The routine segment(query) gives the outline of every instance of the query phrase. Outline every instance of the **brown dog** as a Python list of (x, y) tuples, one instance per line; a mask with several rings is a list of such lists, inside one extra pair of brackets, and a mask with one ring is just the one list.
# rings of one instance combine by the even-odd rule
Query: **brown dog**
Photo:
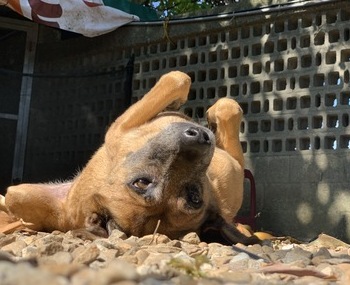
[(208, 123), (213, 132), (191, 121), (185, 116), (175, 112), (160, 113), (170, 107), (176, 109), (186, 101), (191, 82), (189, 77), (181, 72), (170, 72), (162, 77), (148, 94), (132, 106), (113, 123), (106, 134), (105, 142), (88, 163), (85, 168), (73, 181), (59, 184), (25, 184), (9, 187), (6, 196), (6, 207), (16, 217), (33, 224), (34, 229), (47, 231), (58, 230), (65, 231), (82, 228), (88, 228), (101, 235), (107, 235), (113, 228), (118, 228), (128, 235), (140, 236), (153, 233), (160, 220), (157, 231), (171, 238), (177, 238), (191, 231), (196, 231), (204, 237), (212, 230), (217, 230), (227, 241), (250, 243), (258, 241), (255, 237), (247, 238), (235, 228), (233, 220), (242, 203), (244, 171), (244, 159), (238, 135), (242, 113), (240, 106), (233, 100), (225, 98), (218, 100), (207, 112)]

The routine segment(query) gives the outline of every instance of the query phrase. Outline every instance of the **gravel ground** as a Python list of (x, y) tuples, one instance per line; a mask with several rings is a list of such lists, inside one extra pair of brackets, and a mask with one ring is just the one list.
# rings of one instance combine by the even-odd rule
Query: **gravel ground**
[(158, 234), (141, 237), (126, 237), (122, 231), (114, 230), (110, 237), (92, 240), (83, 240), (72, 232), (62, 233), (57, 231), (50, 233), (21, 231), (10, 234), (0, 234), (0, 284), (30, 285), (36, 284), (64, 285), (68, 284), (81, 285), (118, 284), (122, 285), (143, 284), (186, 284), (191, 285), (204, 284), (350, 284), (350, 246), (330, 236), (321, 235), (313, 242), (306, 244), (298, 244), (287, 238), (276, 239), (267, 245), (244, 246), (244, 245), (227, 246), (216, 243), (201, 242), (195, 233), (191, 233), (179, 240), (171, 240), (166, 236)]

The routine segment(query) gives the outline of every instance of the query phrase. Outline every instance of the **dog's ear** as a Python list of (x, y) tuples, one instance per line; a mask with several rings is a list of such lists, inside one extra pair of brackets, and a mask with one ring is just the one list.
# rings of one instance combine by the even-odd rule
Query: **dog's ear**
[(35, 224), (30, 228), (37, 230), (52, 230), (56, 228), (61, 219), (62, 213), (62, 205), (66, 198), (71, 185), (71, 183), (60, 183), (56, 184), (22, 184), (9, 187), (5, 196), (5, 204), (10, 213), (16, 217), (21, 219), (25, 222)]

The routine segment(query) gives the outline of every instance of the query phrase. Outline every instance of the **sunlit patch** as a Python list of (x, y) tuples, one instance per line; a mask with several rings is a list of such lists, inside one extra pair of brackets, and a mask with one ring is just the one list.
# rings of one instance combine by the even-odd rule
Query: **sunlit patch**
[(334, 200), (332, 204), (329, 208), (328, 215), (332, 224), (336, 224), (339, 223), (339, 222), (345, 212), (348, 218), (350, 218), (350, 207), (349, 209), (350, 201), (350, 194), (342, 192), (339, 193), (334, 196)]
[(304, 202), (300, 204), (297, 209), (296, 212), (297, 217), (300, 223), (306, 225), (311, 223), (313, 216), (313, 212), (311, 207), (308, 203)]
[(329, 164), (327, 158), (325, 154), (321, 153), (322, 150), (319, 150), (319, 153), (316, 155), (312, 156), (314, 159), (316, 163), (318, 168), (321, 170), (325, 171), (328, 168)]
[(327, 205), (330, 201), (330, 189), (328, 184), (324, 183), (320, 183), (317, 188), (317, 198), (319, 203), (323, 205)]

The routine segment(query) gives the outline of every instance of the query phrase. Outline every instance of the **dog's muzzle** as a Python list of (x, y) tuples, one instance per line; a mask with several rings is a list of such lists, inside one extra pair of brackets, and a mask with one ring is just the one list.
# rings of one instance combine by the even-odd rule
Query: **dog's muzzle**
[(180, 146), (180, 155), (183, 154), (186, 158), (192, 159), (195, 157), (200, 157), (205, 156), (212, 152), (212, 150), (215, 144), (214, 136), (210, 130), (200, 126), (187, 126), (181, 131), (179, 140)]
[(210, 145), (211, 141), (209, 136), (208, 131), (202, 128), (196, 127), (193, 126), (188, 128), (183, 132), (182, 137), (182, 142), (186, 145), (190, 146), (195, 145), (200, 145), (198, 146), (205, 145)]

